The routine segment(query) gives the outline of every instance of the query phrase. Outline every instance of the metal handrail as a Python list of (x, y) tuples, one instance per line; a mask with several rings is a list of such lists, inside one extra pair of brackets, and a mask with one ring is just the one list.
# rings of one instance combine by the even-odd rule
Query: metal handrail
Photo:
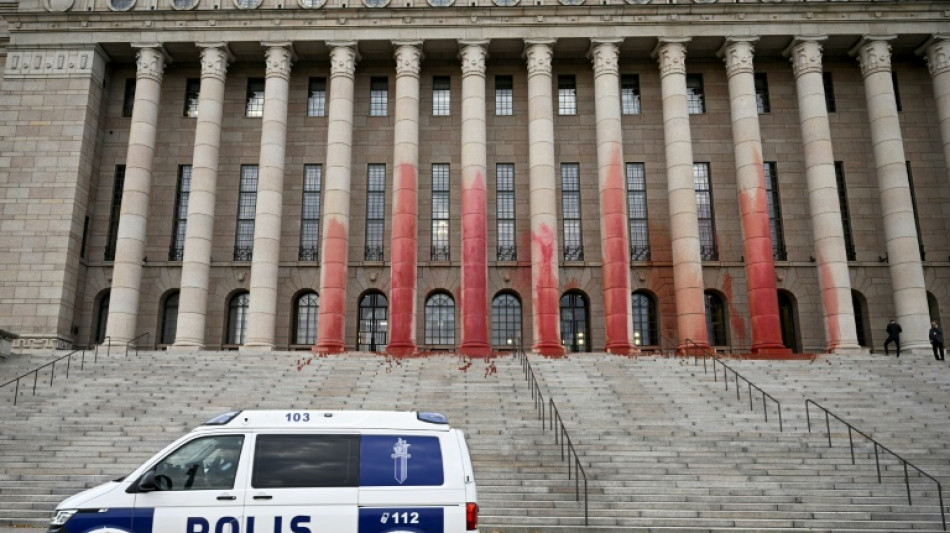
[(882, 449), (902, 462), (908, 501), (908, 505), (912, 505), (911, 493), (908, 472), (908, 466), (915, 469), (918, 473), (928, 478), (935, 483), (937, 487), (943, 530), (947, 532), (947, 525), (942, 493), (942, 487), (939, 481), (891, 450), (881, 444), (870, 436), (856, 428), (851, 424), (816, 402), (806, 398), (805, 406), (809, 433), (811, 433), (811, 427), (809, 405), (813, 405), (825, 412), (826, 425), (829, 447), (832, 447), (830, 424), (830, 416), (834, 418), (847, 426), (849, 439), (852, 464), (856, 464), (854, 450), (853, 432), (856, 432), (874, 444), (875, 458), (879, 483), (882, 483), (879, 452), (878, 448)]
[[(583, 476), (584, 492), (584, 514), (585, 526), (589, 526), (589, 512), (588, 479), (585, 471), (581, 465), (578, 455), (553, 399), (548, 399), (546, 412), (544, 399), (526, 353), (522, 347), (517, 353), (519, 357), (535, 403), (535, 408), (542, 423), (542, 430), (548, 429), (547, 420), (550, 420), (550, 429), (555, 431), (555, 444), (561, 444), (561, 457), (568, 465), (568, 479), (575, 479), (575, 501), (580, 501), (580, 480)], [(570, 464), (571, 454), (573, 454), (574, 464)], [(558, 424), (557, 429), (554, 423)]]
[[(735, 377), (737, 400), (741, 400), (741, 395), (739, 387), (739, 380), (742, 379), (748, 386), (750, 410), (754, 410), (752, 388), (762, 394), (763, 412), (766, 423), (768, 421), (767, 398), (775, 403), (778, 415), (778, 419), (781, 433), (783, 430), (783, 423), (781, 403), (775, 398), (727, 365), (721, 360), (715, 357), (710, 357), (712, 360), (712, 368), (714, 376), (714, 380), (718, 383), (718, 374), (716, 370), (716, 364), (722, 365), (723, 369), (725, 388), (728, 392), (729, 383), (727, 371), (732, 372)], [(706, 364), (704, 359), (704, 373), (706, 373)]]
[(68, 378), (71, 364), (71, 357), (77, 353), (81, 353), (80, 370), (84, 369), (85, 354), (86, 348), (84, 347), (57, 358), (39, 367), (0, 385), (0, 389), (15, 383), (14, 404), (16, 406), (19, 393), (19, 385), (21, 380), (33, 374), (34, 380), (32, 393), (35, 397), (38, 380), (38, 376), (39, 372), (47, 367), (51, 367), (50, 380), (50, 386), (52, 386), (55, 374), (55, 364), (63, 359), (67, 359), (66, 368), (66, 378)]
[[(130, 340), (126, 343), (125, 348), (125, 356), (128, 356), (129, 347), (139, 339), (145, 336), (146, 340), (146, 344), (148, 344), (150, 336), (149, 332), (145, 332)], [(135, 346), (135, 354), (137, 357), (139, 349), (137, 343)]]

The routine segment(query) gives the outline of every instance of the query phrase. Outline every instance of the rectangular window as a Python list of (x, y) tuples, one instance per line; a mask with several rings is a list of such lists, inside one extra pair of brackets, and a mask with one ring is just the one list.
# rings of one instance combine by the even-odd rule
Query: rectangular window
[(388, 77), (371, 77), (370, 84), (370, 116), (387, 116), (388, 112)]
[(435, 116), (449, 116), (451, 104), (450, 76), (435, 76), (433, 79), (433, 101), (432, 114)]
[(309, 79), (309, 86), (307, 110), (307, 116), (312, 117), (322, 117), (326, 115), (326, 78), (322, 77), (314, 77)]
[(787, 253), (784, 240), (784, 234), (777, 171), (777, 162), (764, 162), (765, 183), (767, 191), (767, 198), (769, 219), (773, 251), (773, 259), (777, 261), (787, 261)]
[(279, 489), (298, 488), (355, 487), (359, 486), (360, 454), (360, 435), (265, 434), (257, 436), (251, 484), (254, 489)]
[(754, 73), (754, 83), (756, 98), (757, 109), (759, 114), (771, 113), (767, 73)]
[(449, 235), (450, 225), (450, 164), (432, 164), (432, 214), (431, 261), (450, 261), (450, 239)]
[(919, 247), (920, 259), (925, 261), (925, 252), (919, 217), (919, 213), (910, 160), (905, 162), (907, 172), (909, 188), (912, 202), (912, 206)]
[(198, 107), (200, 92), (200, 79), (194, 78), (188, 78), (186, 81), (186, 86), (183, 109), (183, 117), (196, 118), (198, 113)]
[(136, 78), (130, 78), (125, 80), (123, 103), (122, 112), (122, 117), (127, 118), (132, 116), (133, 112), (136, 88)]
[(687, 74), (686, 79), (688, 103), (688, 110), (689, 114), (703, 114), (706, 112), (703, 77), (701, 74)]
[(718, 250), (716, 244), (716, 234), (710, 174), (710, 163), (694, 163), (694, 185), (697, 207), (697, 217), (699, 224), (699, 232), (702, 260), (707, 261), (718, 260)]
[(839, 203), (846, 250), (847, 261), (856, 261), (856, 251), (853, 238), (851, 221), (845, 176), (843, 162), (839, 161), (834, 162)]
[(571, 75), (558, 75), (558, 115), (577, 115), (577, 101), (575, 76)]
[(509, 116), (513, 115), (513, 77), (508, 75), (495, 76), (495, 114), (501, 116)]
[(110, 213), (108, 237), (104, 260), (107, 261), (114, 261), (115, 257), (117, 238), (124, 184), (126, 165), (123, 164), (115, 166), (113, 193)]
[(897, 111), (902, 113), (902, 106), (900, 94), (900, 90), (896, 70), (891, 72), (894, 95), (896, 103)]
[(514, 165), (509, 163), (501, 163), (496, 165), (496, 213), (497, 235), (497, 249), (496, 256), (498, 261), (516, 261), (517, 253), (515, 237), (515, 186)]
[(832, 75), (830, 72), (823, 72), (823, 81), (826, 105), (827, 112), (831, 113), (836, 112), (836, 103), (834, 85)]
[(581, 225), (581, 207), (579, 175), (579, 163), (563, 163), (561, 167), (562, 195), (562, 212), (564, 255), (564, 261), (583, 261), (584, 259)]
[(647, 209), (645, 175), (645, 163), (626, 163), (627, 204), (630, 245), (630, 261), (646, 261), (650, 259), (650, 252)]
[(621, 106), (623, 115), (637, 115), (642, 113), (641, 104), (639, 76), (634, 74), (621, 75), (620, 81), (621, 83)]
[(180, 165), (178, 173), (172, 234), (172, 240), (169, 252), (169, 261), (182, 261), (185, 244), (188, 210), (190, 191), (190, 183), (192, 175), (192, 165)]
[(258, 165), (241, 165), (241, 171), (235, 244), (234, 253), (234, 261), (252, 261), (252, 256), (255, 224), (258, 177)]
[(262, 78), (249, 78), (247, 83), (245, 117), (262, 117), (263, 113), (265, 93), (265, 80)]
[(319, 256), (320, 236), (320, 225), (322, 190), (322, 165), (316, 164), (306, 164), (304, 168), (304, 176), (302, 206), (300, 246), (298, 257), (298, 261), (317, 261)]
[(385, 164), (372, 164), (368, 165), (367, 194), (366, 229), (364, 261), (383, 261), (384, 254), (383, 252), (385, 205), (386, 169)]

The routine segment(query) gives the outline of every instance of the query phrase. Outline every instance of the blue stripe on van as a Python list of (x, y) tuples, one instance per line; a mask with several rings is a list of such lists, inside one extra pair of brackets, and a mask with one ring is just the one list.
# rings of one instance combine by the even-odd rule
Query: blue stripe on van
[(390, 436), (362, 436), (360, 448), (360, 486), (368, 487), (381, 486), (440, 486), (444, 484), (443, 461), (439, 438), (431, 436), (392, 435)]
[(121, 532), (132, 533), (152, 533), (154, 509), (148, 508), (112, 508), (100, 511), (78, 512), (67, 523), (65, 527), (65, 533), (85, 533), (93, 531), (100, 533), (117, 533)]
[(395, 507), (391, 508), (359, 508), (359, 526), (358, 533), (444, 533), (444, 508), (416, 508)]

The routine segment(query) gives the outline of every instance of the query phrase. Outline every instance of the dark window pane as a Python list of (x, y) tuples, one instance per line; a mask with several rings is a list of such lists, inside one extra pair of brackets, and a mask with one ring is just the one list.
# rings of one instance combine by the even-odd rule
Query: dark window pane
[(251, 485), (255, 488), (354, 487), (359, 485), (359, 435), (258, 435), (257, 440)]

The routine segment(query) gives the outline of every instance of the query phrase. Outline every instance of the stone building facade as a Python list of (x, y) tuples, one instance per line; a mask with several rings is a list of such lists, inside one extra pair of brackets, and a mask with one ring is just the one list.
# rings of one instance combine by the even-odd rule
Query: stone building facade
[(22, 0), (1, 10), (7, 26), (0, 113), (0, 325), (18, 334), (16, 349), (49, 349), (97, 343), (153, 345), (175, 350), (242, 349), (376, 350), (399, 354), (452, 348), (474, 355), (522, 344), (543, 354), (604, 349), (616, 353), (708, 346), (763, 355), (861, 351), (880, 344), (889, 317), (903, 324), (905, 347), (927, 350), (927, 327), (949, 305), (950, 7), (943, 1), (835, 0)]

